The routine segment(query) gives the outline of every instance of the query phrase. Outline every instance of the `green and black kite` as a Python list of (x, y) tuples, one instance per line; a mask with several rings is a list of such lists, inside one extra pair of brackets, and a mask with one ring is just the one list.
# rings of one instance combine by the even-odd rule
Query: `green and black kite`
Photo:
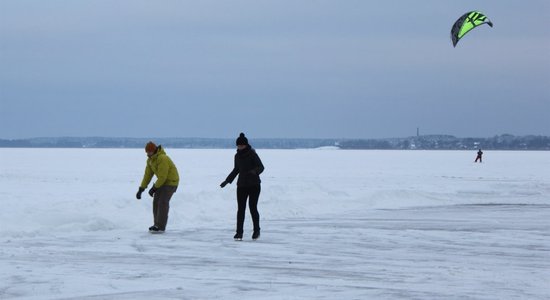
[(472, 11), (465, 14), (458, 19), (454, 24), (451, 31), (451, 39), (455, 48), (460, 39), (466, 34), (473, 29), (483, 24), (487, 24), (491, 27), (493, 27), (493, 23), (483, 14), (477, 11)]

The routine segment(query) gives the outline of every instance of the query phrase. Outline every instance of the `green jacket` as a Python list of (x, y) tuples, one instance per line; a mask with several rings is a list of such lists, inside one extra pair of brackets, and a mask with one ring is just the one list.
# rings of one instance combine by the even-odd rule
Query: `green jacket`
[(179, 175), (177, 169), (175, 165), (172, 161), (166, 154), (163, 148), (159, 144), (158, 150), (155, 154), (148, 158), (146, 164), (145, 173), (140, 187), (144, 189), (148, 186), (154, 174), (157, 176), (157, 180), (154, 184), (155, 188), (159, 188), (165, 185), (170, 186), (178, 186), (179, 182)]

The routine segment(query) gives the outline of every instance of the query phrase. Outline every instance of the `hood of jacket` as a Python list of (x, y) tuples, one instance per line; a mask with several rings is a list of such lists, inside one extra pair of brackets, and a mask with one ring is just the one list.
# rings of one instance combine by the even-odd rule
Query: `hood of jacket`
[(159, 156), (166, 155), (166, 153), (162, 147), (163, 146), (159, 145), (156, 152), (152, 156), (147, 159), (150, 160), (157, 160)]

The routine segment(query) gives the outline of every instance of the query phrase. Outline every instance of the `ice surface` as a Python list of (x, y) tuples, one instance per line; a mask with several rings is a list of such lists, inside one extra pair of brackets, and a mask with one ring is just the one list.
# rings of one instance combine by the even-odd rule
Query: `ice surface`
[(146, 195), (139, 201), (134, 198), (145, 167), (145, 155), (142, 150), (106, 149), (0, 149), (0, 221), (0, 299), (550, 299), (550, 152), (485, 152), (483, 164), (474, 164), (475, 151), (417, 151), (257, 150), (266, 167), (259, 206), (262, 219), (262, 237), (252, 242), (250, 218), (247, 211), (245, 241), (233, 242), (236, 209), (235, 186), (218, 187), (232, 168), (234, 150), (190, 150), (166, 149), (180, 170), (181, 184), (172, 201), (167, 232), (163, 235), (150, 235), (146, 230), (152, 223), (150, 198)]

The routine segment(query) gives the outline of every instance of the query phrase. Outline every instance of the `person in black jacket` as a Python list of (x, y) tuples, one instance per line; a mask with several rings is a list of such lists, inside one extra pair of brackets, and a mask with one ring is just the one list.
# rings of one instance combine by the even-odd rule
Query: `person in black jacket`
[(237, 183), (237, 199), (238, 205), (236, 233), (234, 237), (235, 240), (242, 240), (247, 200), (248, 198), (250, 212), (252, 217), (254, 228), (252, 238), (254, 240), (258, 239), (260, 235), (260, 217), (257, 206), (261, 189), (261, 185), (260, 174), (264, 171), (264, 167), (259, 157), (254, 149), (249, 144), (243, 132), (236, 140), (237, 150), (234, 159), (234, 168), (224, 181), (220, 184), (221, 188), (225, 187), (228, 183), (232, 183), (238, 174), (239, 176)]
[(479, 149), (477, 153), (477, 158), (476, 156), (475, 162), (477, 163), (479, 159), (480, 164), (482, 161), (482, 157), (483, 153), (481, 149)]

